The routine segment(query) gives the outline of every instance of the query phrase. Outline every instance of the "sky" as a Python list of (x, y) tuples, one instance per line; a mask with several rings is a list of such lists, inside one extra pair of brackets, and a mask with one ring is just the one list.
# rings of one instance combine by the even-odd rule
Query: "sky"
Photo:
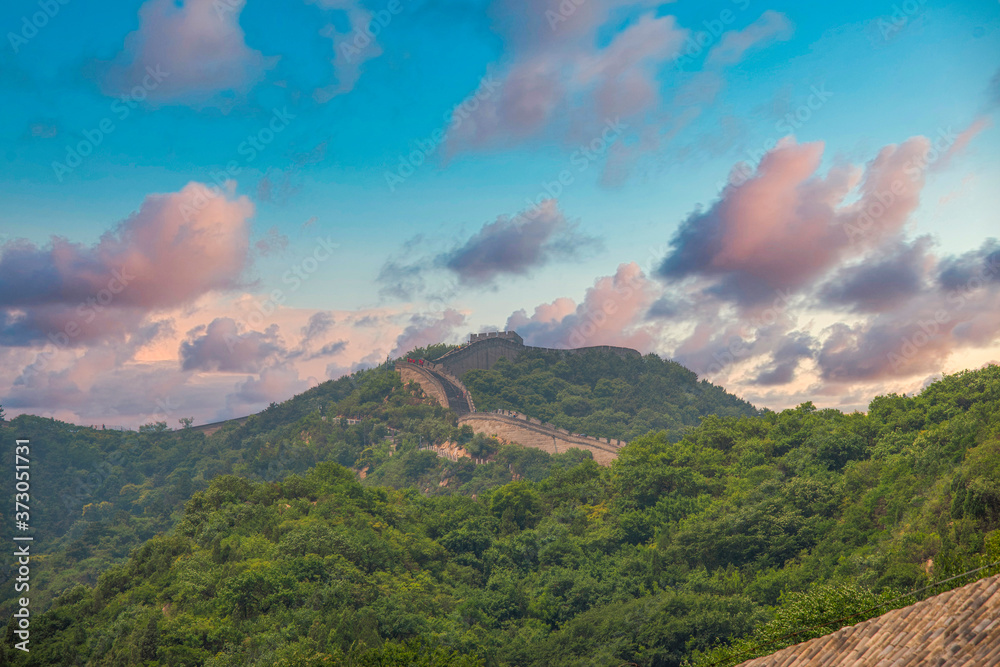
[(323, 382), (436, 342), (462, 343), (473, 332), (516, 329), (530, 345), (564, 348), (612, 344), (669, 357), (761, 408), (784, 409), (810, 400), (817, 406), (862, 411), (877, 394), (917, 392), (940, 375), (1000, 362), (1000, 130), (1000, 3), (934, 1), (794, 3), (587, 0), (109, 0), (98, 7), (76, 0), (13, 0), (0, 7), (0, 398), (8, 417), (27, 412), (82, 424), (134, 427), (155, 421), (203, 423), (250, 414)]

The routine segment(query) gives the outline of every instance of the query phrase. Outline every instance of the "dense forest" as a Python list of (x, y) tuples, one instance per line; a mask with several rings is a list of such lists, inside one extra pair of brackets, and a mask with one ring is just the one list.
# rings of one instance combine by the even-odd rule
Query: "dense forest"
[[(33, 565), (31, 654), (11, 650), (12, 624), (0, 660), (14, 664), (177, 665), (728, 665), (837, 628), (837, 619), (859, 620), (914, 601), (905, 594), (958, 573), (1000, 562), (1000, 367), (943, 377), (916, 396), (878, 396), (865, 414), (816, 409), (809, 403), (779, 413), (755, 410), (673, 364), (649, 357), (629, 361), (610, 355), (601, 368), (527, 356), (465, 376), (479, 406), (514, 409), (591, 433), (632, 439), (612, 466), (603, 469), (578, 449), (557, 456), (495, 441), (456, 427), (453, 414), (428, 400), (416, 385), (404, 386), (388, 365), (331, 382), (207, 437), (195, 429), (150, 424), (137, 433), (86, 429), (36, 417), (18, 416), (9, 426), (43, 447), (33, 463), (40, 559)], [(441, 458), (426, 446), (454, 442), (487, 464)], [(970, 576), (996, 573), (995, 565)]]

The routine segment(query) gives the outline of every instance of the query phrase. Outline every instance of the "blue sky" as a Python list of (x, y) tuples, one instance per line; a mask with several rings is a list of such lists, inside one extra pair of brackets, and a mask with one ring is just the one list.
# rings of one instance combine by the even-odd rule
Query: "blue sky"
[[(592, 320), (588, 342), (628, 344), (673, 358), (762, 406), (783, 407), (807, 400), (862, 409), (876, 392), (914, 390), (934, 375), (997, 360), (996, 281), (991, 270), (999, 206), (996, 113), (1000, 99), (1000, 4), (984, 2), (837, 3), (804, 7), (800, 3), (481, 0), (476, 2), (321, 0), (289, 2), (202, 0), (103, 3), (99, 12), (78, 0), (7, 3), (1, 11), (0, 88), (0, 317), (5, 407), (81, 421), (115, 417), (132, 424), (170, 408), (203, 419), (243, 413), (416, 344), (517, 325), (530, 343), (569, 347), (573, 332)], [(146, 270), (79, 333), (58, 342), (89, 293), (99, 293), (117, 260)], [(825, 234), (851, 225), (894, 180), (905, 177), (905, 188), (863, 235)], [(319, 238), (338, 247), (298, 284), (287, 275), (315, 254)], [(948, 316), (928, 342), (906, 347), (927, 317), (939, 304)], [(983, 274), (960, 307), (946, 275), (972, 279)], [(282, 290), (281, 306), (261, 319), (246, 314), (275, 290)], [(760, 327), (756, 323), (782, 288), (795, 295)], [(609, 289), (622, 304), (611, 317), (593, 318)], [(144, 398), (115, 398), (124, 381), (146, 386)], [(210, 205), (185, 209), (184, 201), (211, 187)], [(210, 345), (226, 331), (231, 344)], [(747, 175), (736, 188), (729, 174)]]

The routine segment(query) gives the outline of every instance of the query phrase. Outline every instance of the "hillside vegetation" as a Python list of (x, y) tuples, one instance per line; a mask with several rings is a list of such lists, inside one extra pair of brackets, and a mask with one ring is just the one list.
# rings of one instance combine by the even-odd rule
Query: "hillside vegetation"
[[(403, 387), (388, 373), (372, 372), (334, 404), (369, 416), (350, 428), (312, 412), (295, 423), (295, 445), (269, 439), (267, 424), (248, 422), (242, 459), (226, 453), (224, 431), (206, 440), (238, 474), (264, 463), (266, 447), (308, 448), (328, 460), (265, 482), (227, 473), (207, 483), (204, 467), (172, 530), (144, 542), (126, 561), (110, 566), (93, 585), (79, 585), (63, 593), (48, 612), (33, 618), (31, 654), (7, 650), (2, 658), (15, 664), (174, 665), (635, 665), (730, 664), (812, 635), (785, 636), (828, 622), (859, 612), (852, 622), (913, 601), (898, 595), (1000, 559), (1000, 367), (948, 376), (915, 396), (879, 396), (866, 415), (815, 409), (810, 403), (780, 413), (706, 418), (674, 439), (665, 430), (634, 438), (611, 467), (602, 469), (585, 455), (558, 457), (497, 444), (454, 428), (447, 412), (428, 404), (414, 387)], [(462, 439), (496, 461), (467, 469), (418, 448), (424, 437)], [(400, 428), (395, 447), (377, 429)], [(370, 468), (363, 482), (344, 463)]]
[(653, 431), (666, 431), (669, 440), (678, 440), (685, 429), (695, 426), (707, 415), (726, 417), (758, 414), (753, 406), (705, 380), (699, 381), (696, 374), (675, 362), (662, 359), (656, 355), (621, 357), (615, 354), (597, 351), (566, 355), (555, 352), (528, 348), (513, 361), (501, 359), (491, 370), (468, 370), (461, 379), (470, 391), (479, 410), (509, 409), (538, 418), (574, 432), (605, 438), (630, 440)]
[[(275, 404), (240, 424), (233, 422), (207, 438), (197, 427), (171, 430), (166, 422), (150, 423), (137, 432), (95, 429), (28, 415), (9, 421), (10, 432), (34, 443), (32, 468), (33, 522), (37, 553), (48, 559), (33, 580), (33, 603), (36, 609), (45, 608), (55, 594), (78, 583), (94, 584), (99, 574), (156, 534), (170, 529), (179, 518), (184, 502), (218, 476), (231, 473), (255, 481), (278, 481), (290, 474), (301, 474), (324, 460), (366, 473), (365, 485), (382, 484), (398, 488), (413, 487), (430, 494), (464, 493), (470, 495), (520, 478), (540, 480), (553, 465), (566, 466), (585, 456), (578, 451), (552, 458), (537, 450), (513, 446), (499, 448), (499, 443), (455, 427), (455, 415), (426, 399), (418, 387), (403, 387), (389, 363), (320, 385), (280, 404)], [(489, 458), (491, 464), (476, 466), (470, 460), (448, 461), (421, 447), (448, 442), (458, 444), (478, 458)], [(8, 563), (0, 566), (0, 612), (9, 612), (17, 595), (9, 583), (15, 574)], [(454, 346), (436, 345), (412, 351), (408, 356), (436, 358)], [(628, 370), (615, 365), (604, 369), (620, 384)], [(714, 393), (738, 402), (719, 388), (706, 384)], [(357, 418), (361, 422), (349, 424), (337, 416)], [(487, 392), (479, 393), (487, 401), (500, 401)], [(710, 408), (695, 402), (700, 411)], [(600, 355), (591, 362), (601, 365)]]

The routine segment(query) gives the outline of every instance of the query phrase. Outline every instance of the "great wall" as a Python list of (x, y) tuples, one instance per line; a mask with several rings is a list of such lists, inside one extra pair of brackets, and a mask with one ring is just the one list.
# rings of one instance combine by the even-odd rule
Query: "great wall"
[(477, 412), (471, 394), (458, 378), (467, 371), (475, 369), (490, 370), (501, 358), (514, 359), (525, 350), (542, 350), (564, 354), (575, 354), (593, 350), (598, 350), (626, 356), (640, 356), (637, 351), (626, 348), (607, 346), (590, 347), (562, 350), (525, 346), (521, 337), (512, 331), (471, 334), (469, 343), (447, 353), (433, 362), (420, 359), (409, 359), (397, 363), (395, 367), (404, 383), (412, 381), (418, 384), (425, 394), (457, 413), (459, 425), (469, 425), (474, 432), (555, 454), (574, 448), (590, 451), (598, 464), (609, 465), (617, 456), (618, 450), (627, 443), (618, 440), (600, 439), (572, 433), (548, 423), (508, 411)]
[[(468, 343), (450, 351), (433, 362), (414, 359), (396, 363), (395, 368), (404, 383), (415, 381), (428, 396), (456, 412), (460, 425), (467, 424), (477, 433), (495, 437), (504, 442), (516, 443), (555, 454), (574, 448), (590, 451), (598, 464), (608, 465), (617, 458), (618, 452), (626, 443), (619, 440), (595, 438), (573, 433), (548, 423), (506, 410), (486, 412), (477, 411), (471, 394), (459, 378), (465, 371), (476, 369), (489, 370), (502, 358), (513, 360), (526, 350), (538, 350), (565, 355), (599, 351), (625, 356), (641, 356), (635, 349), (610, 346), (597, 346), (569, 349), (540, 348), (524, 345), (522, 338), (514, 331), (470, 334)], [(244, 424), (251, 416), (192, 427), (208, 436), (228, 424)]]

